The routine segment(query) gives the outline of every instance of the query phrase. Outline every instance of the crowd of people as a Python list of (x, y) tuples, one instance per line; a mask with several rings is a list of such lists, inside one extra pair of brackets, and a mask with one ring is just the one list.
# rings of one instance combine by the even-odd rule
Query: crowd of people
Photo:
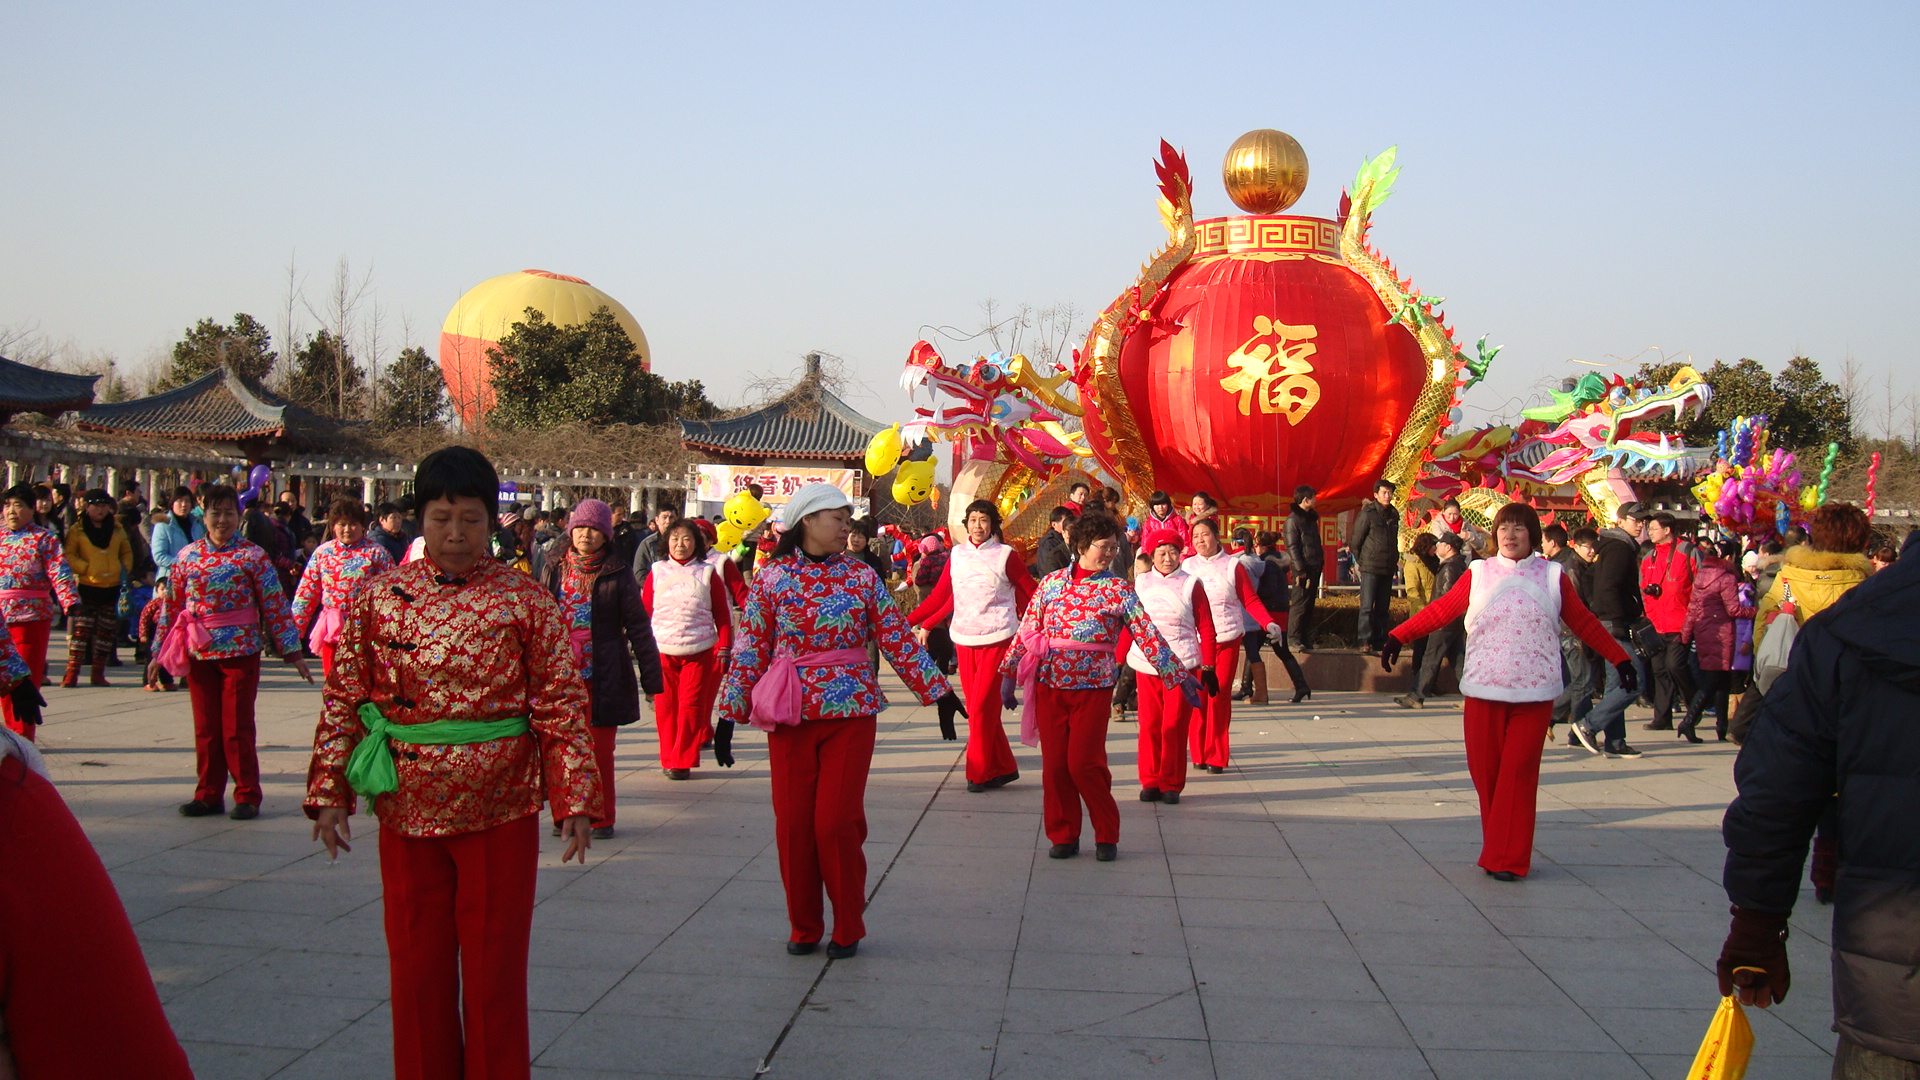
[[(999, 508), (985, 499), (965, 506), (959, 536), (874, 525), (832, 484), (801, 487), (772, 524), (722, 552), (714, 523), (663, 509), (643, 523), (594, 498), (557, 512), (499, 505), (497, 473), (479, 452), (456, 446), (422, 460), (411, 500), (373, 507), (340, 498), (317, 529), (287, 500), (263, 508), (224, 484), (177, 490), (149, 515), (138, 500), (20, 486), (5, 492), (0, 552), (0, 683), (10, 738), (0, 738), (0, 770), (44, 774), (32, 749), (51, 630), (64, 617), (70, 638), (64, 684), (102, 683), (120, 645), (137, 642), (152, 691), (186, 680), (194, 718), (197, 782), (182, 815), (256, 818), (262, 799), (252, 713), (265, 653), (312, 680), (306, 658), (317, 657), (326, 683), (303, 807), (331, 858), (352, 851), (351, 817), (364, 799), (378, 816), (398, 1076), (458, 1075), (460, 1061), (527, 1061), (526, 977), (542, 810), (570, 862), (616, 833), (616, 737), (651, 702), (662, 775), (685, 781), (710, 758), (729, 768), (738, 724), (764, 731), (791, 954), (852, 958), (866, 935), (865, 790), (886, 698), (876, 677), (883, 656), (952, 741), (964, 720), (966, 792), (986, 796), (1022, 779), (1002, 710), (1019, 710), (1018, 741), (1040, 752), (1039, 816), (1054, 860), (1077, 857), (1089, 827), (1096, 862), (1119, 858), (1122, 828), (1107, 755), (1112, 720), (1136, 708), (1138, 798), (1173, 807), (1189, 796), (1189, 774), (1227, 771), (1234, 701), (1266, 702), (1265, 647), (1275, 651), (1302, 702), (1311, 694), (1293, 649), (1309, 648), (1324, 546), (1312, 489), (1299, 488), (1282, 533), (1228, 529), (1208, 492), (1181, 509), (1155, 491), (1142, 518), (1124, 517), (1119, 492), (1078, 484), (1054, 513), (1031, 562), (1003, 538)], [(1848, 794), (1889, 773), (1920, 783), (1920, 746), (1867, 720), (1920, 692), (1907, 598), (1917, 561), (1885, 575), (1870, 607), (1838, 601), (1899, 561), (1852, 506), (1821, 507), (1804, 534), (1747, 549), (1630, 502), (1604, 531), (1545, 525), (1531, 506), (1508, 504), (1483, 528), (1450, 502), (1407, 538), (1392, 484), (1381, 482), (1347, 535), (1360, 583), (1359, 644), (1393, 672), (1405, 645), (1415, 648), (1406, 708), (1424, 708), (1449, 664), (1464, 700), (1465, 759), (1481, 803), (1481, 868), (1501, 882), (1530, 875), (1538, 775), (1553, 723), (1568, 722), (1570, 746), (1626, 759), (1625, 709), (1646, 692), (1656, 729), (1693, 741), (1710, 711), (1720, 738), (1751, 742), (1727, 825), (1733, 927), (1719, 968), (1724, 990), (1763, 1006), (1787, 992), (1783, 938), (1799, 861), (1810, 841), (1816, 890), (1855, 932), (1835, 943), (1856, 1014), (1841, 1027), (1853, 1055), (1907, 1053), (1920, 1007), (1882, 969), (1911, 952), (1912, 849), (1886, 837), (1885, 807)], [(134, 986), (117, 988), (140, 1039), (156, 1038), (152, 1003)], [(1804, 628), (1808, 641), (1771, 670), (1756, 643)], [(101, 955), (126, 954), (132, 934), (106, 912)], [(1392, 620), (1395, 586), (1407, 596), (1408, 619)]]

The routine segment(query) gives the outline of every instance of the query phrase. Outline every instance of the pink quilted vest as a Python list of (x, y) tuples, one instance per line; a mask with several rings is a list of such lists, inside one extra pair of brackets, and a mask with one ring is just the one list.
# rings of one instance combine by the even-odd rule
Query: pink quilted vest
[[(1156, 570), (1143, 573), (1135, 580), (1134, 589), (1154, 625), (1186, 669), (1198, 668), (1202, 658), (1195, 619), (1194, 602), (1197, 582), (1191, 574), (1179, 569), (1169, 575), (1162, 575)], [(1157, 671), (1137, 645), (1132, 645), (1127, 653), (1126, 662), (1135, 671), (1153, 675)]]
[(717, 642), (718, 634), (712, 606), (712, 579), (717, 569), (707, 562), (678, 563), (669, 558), (655, 562), (650, 576), (653, 604), (651, 623), (657, 647), (661, 653), (674, 656), (694, 655), (709, 649)]
[(953, 604), (949, 633), (954, 643), (972, 646), (990, 645), (1012, 638), (1018, 626), (1015, 590), (1006, 572), (1009, 547), (993, 539), (978, 547), (963, 539), (951, 548), (948, 567)]
[(1466, 658), (1460, 683), (1461, 693), (1486, 700), (1513, 702), (1551, 701), (1562, 692), (1560, 637), (1561, 592), (1565, 571), (1556, 563), (1531, 554), (1518, 562), (1499, 556), (1472, 563), (1470, 601), (1464, 623), (1467, 633)]

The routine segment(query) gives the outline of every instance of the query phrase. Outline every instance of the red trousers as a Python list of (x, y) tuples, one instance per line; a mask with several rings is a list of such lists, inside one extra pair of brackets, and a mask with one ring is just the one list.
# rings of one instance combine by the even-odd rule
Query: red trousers
[(825, 931), (822, 892), (832, 904), (834, 916), (832, 941), (846, 946), (864, 939), (866, 864), (862, 846), (867, 834), (864, 793), (876, 739), (877, 720), (868, 716), (843, 719), (806, 720), (799, 724), (778, 726), (768, 737), (771, 784), (779, 857), (791, 928), (790, 941), (819, 942)]
[(981, 783), (1017, 772), (1017, 764), (1002, 722), (1002, 677), (999, 670), (1012, 638), (990, 645), (974, 646), (956, 643), (957, 664), (968, 714), (967, 758), (966, 777), (969, 783)]
[(193, 1074), (163, 1012), (137, 940), (115, 888), (92, 845), (54, 787), (14, 758), (0, 760), (0, 931), (0, 1018), (13, 1068), (21, 1078), (56, 1077), (65, 1080), (190, 1080)]
[(600, 778), (603, 795), (604, 818), (591, 820), (591, 828), (613, 827), (616, 816), (616, 801), (614, 785), (614, 752), (619, 728), (615, 726), (597, 726), (589, 725), (596, 765)]
[(331, 643), (322, 643), (317, 648), (324, 676), (330, 677), (334, 669), (334, 661), (336, 646)]
[(659, 740), (661, 767), (669, 769), (699, 767), (700, 749), (710, 738), (710, 716), (722, 674), (715, 648), (684, 656), (661, 655), (662, 691), (656, 698), (654, 711)]
[(1538, 781), (1543, 744), (1551, 715), (1552, 701), (1511, 703), (1468, 697), (1464, 701), (1464, 735), (1468, 768), (1479, 797), (1483, 834), (1483, 849), (1478, 865), (1490, 871), (1508, 871), (1524, 877), (1529, 873), (1535, 827)]
[[(16, 650), (26, 663), (30, 685), (38, 687), (45, 677), (47, 654), (52, 624), (47, 619), (8, 624), (8, 631)], [(10, 699), (0, 696), (0, 713), (9, 729), (31, 740), (35, 739), (38, 725), (26, 725), (15, 721)]]
[(1166, 687), (1158, 674), (1136, 673), (1139, 732), (1138, 773), (1142, 788), (1156, 788), (1164, 792), (1182, 792), (1186, 778), (1189, 731), (1196, 712), (1178, 686)]
[(1081, 806), (1084, 801), (1097, 843), (1118, 843), (1120, 816), (1111, 791), (1111, 773), (1107, 764), (1105, 745), (1112, 698), (1109, 688), (1056, 690), (1043, 682), (1036, 685), (1038, 731), (1041, 747), (1043, 775), (1043, 820), (1048, 837), (1054, 844), (1078, 841), (1082, 829)]
[(256, 748), (255, 705), (260, 674), (260, 657), (257, 653), (242, 657), (210, 660), (190, 659), (187, 680), (194, 720), (198, 779), (194, 799), (216, 805), (222, 803), (229, 773), (233, 776), (235, 803), (260, 804), (262, 797)]
[(530, 1074), (527, 972), (539, 845), (538, 814), (484, 830), (450, 837), (415, 838), (382, 827), (379, 846), (389, 958), (396, 1080), (525, 1080)]
[(1214, 670), (1220, 686), (1220, 693), (1204, 701), (1190, 727), (1190, 748), (1192, 760), (1197, 765), (1226, 767), (1230, 762), (1230, 748), (1231, 692), (1241, 651), (1239, 638), (1217, 642)]

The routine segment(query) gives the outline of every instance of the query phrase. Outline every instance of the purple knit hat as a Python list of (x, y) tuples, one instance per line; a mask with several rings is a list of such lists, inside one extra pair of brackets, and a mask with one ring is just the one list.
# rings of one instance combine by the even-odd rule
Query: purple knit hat
[(573, 510), (568, 522), (568, 531), (580, 527), (588, 527), (598, 530), (604, 537), (611, 539), (613, 528), (611, 508), (603, 501), (589, 498), (581, 500)]

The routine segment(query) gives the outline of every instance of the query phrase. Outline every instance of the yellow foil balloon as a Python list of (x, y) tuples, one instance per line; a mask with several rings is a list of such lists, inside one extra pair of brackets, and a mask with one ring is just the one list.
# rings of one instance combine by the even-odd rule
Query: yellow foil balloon
[(744, 532), (755, 527), (769, 515), (770, 511), (749, 492), (742, 491), (729, 498), (723, 508), (725, 520), (739, 531)]
[(930, 458), (923, 461), (907, 462), (900, 465), (898, 473), (891, 487), (891, 493), (895, 502), (905, 506), (916, 505), (929, 497), (933, 488), (936, 461)]
[(740, 544), (743, 537), (743, 530), (737, 527), (729, 520), (724, 520), (716, 525), (716, 545), (723, 550), (735, 548)]
[(870, 477), (879, 477), (893, 470), (901, 455), (902, 449), (901, 425), (895, 424), (875, 434), (870, 441), (865, 453), (865, 468)]

